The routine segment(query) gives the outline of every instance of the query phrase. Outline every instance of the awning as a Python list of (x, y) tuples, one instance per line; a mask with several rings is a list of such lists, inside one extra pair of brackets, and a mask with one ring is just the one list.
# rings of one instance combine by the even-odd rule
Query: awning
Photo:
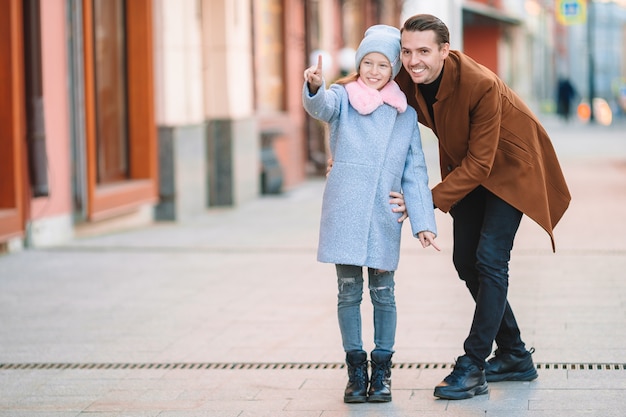
[(463, 21), (464, 25), (472, 26), (477, 25), (486, 26), (503, 24), (512, 25), (519, 25), (523, 22), (521, 19), (503, 11), (475, 1), (465, 1), (462, 6), (463, 12)]

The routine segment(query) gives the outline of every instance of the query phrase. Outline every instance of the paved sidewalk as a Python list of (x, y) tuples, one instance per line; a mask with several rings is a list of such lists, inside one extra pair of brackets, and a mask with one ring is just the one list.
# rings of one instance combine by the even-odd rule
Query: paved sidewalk
[[(336, 289), (333, 267), (314, 261), (323, 180), (312, 180), (280, 196), (264, 197), (236, 208), (209, 210), (206, 215), (185, 223), (160, 223), (144, 229), (75, 240), (63, 247), (25, 251), (0, 257), (0, 417), (171, 417), (421, 417), (460, 416), (517, 417), (626, 416), (626, 228), (626, 126), (564, 126), (554, 119), (545, 123), (551, 132), (573, 195), (572, 205), (556, 229), (557, 253), (552, 254), (548, 236), (536, 225), (524, 218), (511, 261), (510, 301), (516, 311), (527, 346), (534, 346), (539, 378), (531, 383), (490, 383), (490, 394), (463, 401), (436, 400), (432, 394), (433, 387), (450, 372), (454, 358), (460, 354), (472, 315), (472, 300), (454, 272), (451, 260), (451, 223), (448, 215), (437, 212), (441, 252), (420, 248), (407, 223), (396, 287), (399, 318), (393, 381), (393, 403), (344, 405), (341, 398), (346, 379), (335, 308)], [(424, 144), (434, 182), (438, 179), (436, 141), (424, 133)], [(371, 350), (371, 308), (367, 294), (364, 298), (364, 338)]]

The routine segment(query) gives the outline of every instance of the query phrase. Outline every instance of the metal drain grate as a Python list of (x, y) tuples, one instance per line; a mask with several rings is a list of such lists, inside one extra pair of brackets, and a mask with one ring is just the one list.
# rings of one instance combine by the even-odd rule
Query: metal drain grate
[(26, 369), (155, 369), (230, 369), (234, 370), (253, 369), (331, 369), (343, 367), (345, 365), (338, 363), (16, 363), (12, 364), (0, 364), (0, 370), (13, 369), (25, 370)]
[(626, 364), (610, 363), (538, 363), (536, 365), (537, 369), (552, 369), (557, 370), (557, 369), (580, 370), (626, 370)]
[[(87, 370), (122, 370), (127, 369), (131, 370), (192, 369), (251, 370), (281, 370), (304, 369), (342, 369), (346, 365), (342, 363), (0, 363), (0, 370), (62, 370), (66, 369)], [(626, 364), (622, 363), (537, 363), (535, 368), (545, 370), (626, 370)], [(392, 368), (397, 369), (414, 369), (418, 370), (435, 369), (452, 369), (454, 364), (448, 363), (393, 363)]]

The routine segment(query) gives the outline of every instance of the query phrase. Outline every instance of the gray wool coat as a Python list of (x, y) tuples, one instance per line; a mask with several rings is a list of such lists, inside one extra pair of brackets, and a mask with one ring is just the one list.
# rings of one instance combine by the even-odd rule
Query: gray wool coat
[(312, 96), (305, 81), (302, 96), (304, 109), (313, 117), (328, 123), (330, 130), (330, 148), (333, 165), (328, 177), (323, 196), (318, 251), (318, 262), (363, 266), (390, 271), (398, 269), (402, 223), (397, 222), (401, 214), (392, 212), (389, 193), (393, 191), (403, 192), (414, 238), (422, 231), (436, 232), (432, 195), (428, 185), (427, 169), (422, 148), (416, 113), (410, 106), (403, 114), (388, 104), (381, 105), (369, 115), (361, 115), (350, 105), (346, 89), (340, 85), (334, 84), (327, 90), (323, 84)]

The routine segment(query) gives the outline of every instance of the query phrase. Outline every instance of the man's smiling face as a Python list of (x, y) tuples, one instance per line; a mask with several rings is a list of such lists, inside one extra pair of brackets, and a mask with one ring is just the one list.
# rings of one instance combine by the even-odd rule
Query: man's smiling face
[(445, 58), (449, 55), (449, 44), (445, 43), (441, 45), (437, 42), (435, 32), (431, 30), (423, 31), (411, 31), (403, 30), (401, 37), (401, 46), (402, 44), (401, 57), (403, 66), (410, 75), (413, 81), (418, 84), (429, 84), (436, 80), (442, 70)]

